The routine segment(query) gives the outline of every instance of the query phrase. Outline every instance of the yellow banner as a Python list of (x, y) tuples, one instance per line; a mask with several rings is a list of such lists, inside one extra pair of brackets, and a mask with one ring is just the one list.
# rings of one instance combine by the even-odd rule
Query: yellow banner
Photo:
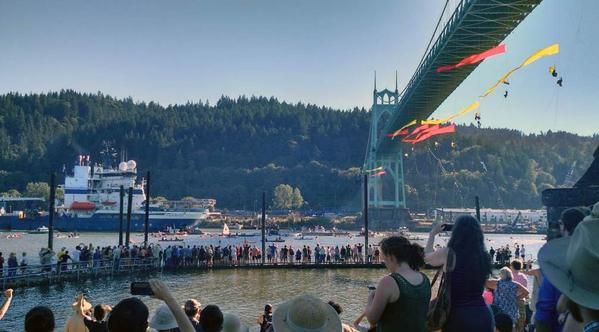
[(394, 132), (392, 135), (392, 139), (393, 139), (404, 129), (413, 125), (417, 124), (417, 120), (414, 120), (410, 122)]
[(532, 63), (545, 56), (549, 56), (557, 54), (560, 52), (560, 48), (559, 44), (556, 43), (538, 51), (532, 55), (523, 62), (520, 67), (524, 67)]
[(421, 122), (421, 124), (433, 125), (445, 123), (450, 121), (455, 118), (472, 111), (480, 107), (480, 102), (477, 101), (468, 106), (468, 107), (457, 113), (442, 119), (434, 120), (426, 120)]

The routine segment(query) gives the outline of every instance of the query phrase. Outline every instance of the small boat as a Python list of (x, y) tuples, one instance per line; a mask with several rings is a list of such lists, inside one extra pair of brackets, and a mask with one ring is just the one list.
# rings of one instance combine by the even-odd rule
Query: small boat
[(49, 228), (44, 226), (41, 226), (36, 229), (28, 232), (30, 234), (45, 234), (49, 233)]
[(157, 241), (164, 242), (176, 242), (185, 241), (182, 239), (178, 238), (174, 237), (176, 238), (162, 238)]
[(199, 228), (197, 227), (192, 229), (187, 233), (191, 234), (204, 235), (205, 233)]
[(273, 239), (269, 239), (265, 242), (285, 242), (285, 240), (280, 237)]
[(74, 210), (94, 210), (96, 209), (96, 205), (92, 202), (83, 201), (85, 202), (74, 201), (71, 205), (71, 209)]
[(20, 239), (22, 236), (22, 234), (18, 233), (11, 233), (6, 235), (6, 239)]
[(314, 237), (304, 236), (300, 236), (302, 237), (297, 237), (294, 239), (299, 240), (314, 240)]

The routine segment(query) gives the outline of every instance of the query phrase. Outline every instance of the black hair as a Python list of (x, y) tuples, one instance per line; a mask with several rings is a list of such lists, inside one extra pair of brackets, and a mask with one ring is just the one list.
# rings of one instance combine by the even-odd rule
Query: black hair
[(520, 271), (522, 268), (522, 262), (520, 260), (516, 259), (514, 260), (512, 260), (510, 264), (513, 269), (517, 271)]
[(215, 305), (209, 305), (202, 309), (200, 316), (199, 322), (201, 327), (204, 332), (217, 332), (221, 331), (224, 319), (223, 314), (219, 307)]
[(333, 301), (329, 301), (328, 304), (332, 307), (333, 307), (337, 314), (341, 314), (343, 311), (342, 307), (340, 305)]
[(424, 259), (424, 249), (419, 245), (415, 243), (410, 243), (409, 240), (402, 236), (391, 236), (382, 240), (379, 244), (383, 253), (387, 256), (394, 256), (398, 263), (405, 262), (414, 270), (417, 270), (425, 264)]
[(94, 309), (93, 314), (95, 319), (98, 321), (102, 321), (104, 319), (106, 312), (104, 308), (105, 308), (105, 305), (99, 304), (94, 307)]
[(579, 208), (578, 206), (573, 208), (569, 208), (563, 211), (560, 217), (561, 222), (570, 235), (572, 235), (576, 227), (589, 213), (588, 209)]
[(27, 313), (25, 317), (24, 330), (27, 332), (52, 332), (55, 327), (55, 322), (53, 312), (48, 307), (42, 306), (36, 306)]
[(508, 314), (502, 312), (494, 316), (495, 324), (496, 329), (500, 332), (511, 332), (513, 329), (513, 322), (511, 318)]
[(468, 267), (475, 278), (483, 282), (487, 279), (491, 272), (491, 259), (489, 254), (485, 247), (482, 229), (478, 221), (475, 217), (468, 215), (462, 215), (457, 218), (453, 228), (451, 236), (447, 246), (453, 250), (456, 255), (456, 261), (468, 262)]
[(149, 312), (147, 307), (140, 299), (131, 297), (120, 301), (112, 310), (108, 320), (108, 331), (113, 332), (145, 332), (147, 328)]

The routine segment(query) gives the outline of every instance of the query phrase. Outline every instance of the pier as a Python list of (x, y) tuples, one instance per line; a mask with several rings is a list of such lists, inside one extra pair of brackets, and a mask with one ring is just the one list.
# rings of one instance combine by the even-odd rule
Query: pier
[(211, 263), (203, 262), (197, 262), (193, 264), (176, 266), (165, 265), (159, 258), (147, 258), (143, 259), (135, 258), (123, 258), (118, 261), (114, 260), (104, 260), (61, 264), (41, 265), (29, 265), (24, 267), (10, 268), (5, 267), (0, 275), (0, 283), (1, 289), (55, 284), (67, 281), (84, 281), (90, 279), (118, 276), (134, 276), (158, 273), (191, 273), (212, 270), (220, 270), (227, 269), (231, 270), (244, 269), (272, 269), (276, 270), (287, 269), (384, 269), (384, 265), (380, 263), (365, 263), (361, 262), (351, 263), (325, 263), (309, 262), (289, 263), (281, 262), (261, 263), (260, 260), (245, 262), (227, 262), (223, 261)]

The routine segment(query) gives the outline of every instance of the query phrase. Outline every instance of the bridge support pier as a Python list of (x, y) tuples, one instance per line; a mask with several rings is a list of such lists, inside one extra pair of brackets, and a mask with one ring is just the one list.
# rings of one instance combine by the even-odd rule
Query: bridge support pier
[(379, 154), (376, 149), (381, 134), (387, 119), (393, 115), (398, 110), (400, 95), (396, 87), (395, 92), (385, 89), (379, 92), (376, 89), (376, 76), (375, 79), (375, 88), (373, 94), (373, 104), (371, 112), (371, 125), (369, 139), (364, 166), (364, 170), (369, 174), (368, 189), (368, 197), (369, 217), (371, 228), (375, 230), (392, 229), (396, 230), (401, 226), (406, 226), (410, 219), (406, 208), (405, 195), (405, 188), (403, 172), (403, 155), (401, 147), (401, 137), (395, 138), (397, 146), (393, 153)]

